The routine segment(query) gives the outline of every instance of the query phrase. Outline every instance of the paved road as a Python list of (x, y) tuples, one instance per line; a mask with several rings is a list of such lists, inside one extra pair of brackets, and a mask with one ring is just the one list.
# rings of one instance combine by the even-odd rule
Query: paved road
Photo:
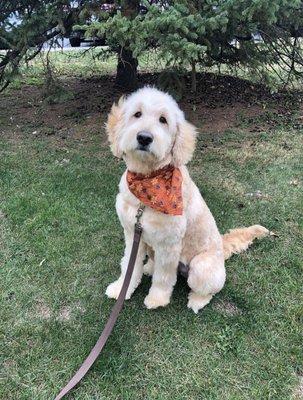
[[(81, 51), (85, 49), (87, 49), (91, 47), (100, 47), (98, 46), (91, 46), (91, 44), (89, 43), (81, 43), (81, 46), (79, 47), (71, 47), (69, 41), (69, 39), (64, 39), (63, 42), (63, 44), (61, 40), (59, 42), (60, 46), (58, 45), (52, 47), (51, 51), (59, 52), (60, 51)], [(42, 51), (47, 51), (49, 48), (49, 43), (45, 43), (47, 44), (44, 44)], [(6, 50), (4, 50), (0, 49), (0, 52), (1, 54), (6, 52)], [(107, 48), (109, 46), (102, 46), (103, 49)]]
[[(64, 38), (63, 39), (59, 39), (58, 42), (60, 45), (61, 46), (56, 45), (52, 47), (51, 51), (61, 51), (63, 47), (64, 51), (66, 50), (80, 50), (84, 48), (88, 48), (91, 47), (90, 43), (82, 43), (80, 47), (71, 47), (69, 40), (70, 39)], [(47, 50), (49, 47), (49, 43), (45, 43), (43, 47), (44, 50)]]

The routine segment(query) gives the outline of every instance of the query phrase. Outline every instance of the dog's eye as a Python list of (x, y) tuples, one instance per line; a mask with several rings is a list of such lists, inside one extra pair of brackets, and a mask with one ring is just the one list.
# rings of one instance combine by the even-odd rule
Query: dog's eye
[(135, 118), (140, 118), (142, 114), (139, 110), (138, 113), (137, 111), (134, 115)]
[(159, 119), (160, 123), (165, 124), (167, 124), (167, 121), (165, 117), (163, 116), (162, 115)]

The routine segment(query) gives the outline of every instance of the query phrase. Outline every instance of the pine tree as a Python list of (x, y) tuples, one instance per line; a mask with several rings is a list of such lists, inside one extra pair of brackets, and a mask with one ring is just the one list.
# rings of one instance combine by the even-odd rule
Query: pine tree
[[(58, 0), (44, 1), (2, 1), (0, 5), (0, 42), (9, 50), (4, 54), (0, 54), (0, 89), (6, 86), (17, 72), (20, 62), (34, 57), (41, 49), (45, 41), (59, 35), (68, 35), (75, 25), (82, 24), (87, 31), (87, 35), (105, 37), (110, 48), (117, 53), (117, 84), (129, 88), (136, 86), (138, 57), (147, 50), (156, 49), (157, 56), (166, 61), (167, 66), (176, 69), (191, 69), (192, 89), (195, 90), (196, 67), (206, 67), (223, 64), (230, 67), (235, 66), (263, 72), (270, 66), (287, 82), (301, 77), (303, 62), (300, 38), (303, 34), (303, 0), (242, 0), (179, 0), (157, 1), (151, 0), (146, 5), (146, 13), (141, 13), (139, 0), (122, 0), (118, 3), (114, 15), (101, 13), (101, 2), (95, 0), (77, 1), (77, 8), (73, 7), (74, 2)], [(21, 24), (11, 26), (11, 15), (17, 16)], [(94, 15), (96, 22), (85, 24), (86, 15)]]
[[(136, 87), (137, 83), (137, 68), (138, 62), (136, 58), (135, 59), (127, 41), (123, 44), (119, 43), (118, 46), (118, 59), (116, 80), (116, 84), (119, 86), (130, 89)], [(127, 19), (130, 20), (136, 17), (138, 13), (139, 9), (139, 0), (123, 0), (122, 5), (122, 10), (121, 14)]]

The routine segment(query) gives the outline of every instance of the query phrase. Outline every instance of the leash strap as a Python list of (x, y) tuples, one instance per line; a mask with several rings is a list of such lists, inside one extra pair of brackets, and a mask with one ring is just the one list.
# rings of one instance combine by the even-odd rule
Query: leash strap
[(87, 373), (98, 357), (105, 345), (113, 329), (119, 314), (123, 306), (127, 291), (129, 286), (135, 263), (142, 233), (142, 227), (140, 221), (140, 219), (144, 210), (144, 206), (142, 204), (138, 209), (136, 217), (137, 221), (135, 225), (134, 236), (130, 257), (123, 284), (119, 295), (113, 308), (103, 331), (94, 347), (79, 369), (66, 385), (55, 398), (55, 400), (60, 400), (74, 388)]

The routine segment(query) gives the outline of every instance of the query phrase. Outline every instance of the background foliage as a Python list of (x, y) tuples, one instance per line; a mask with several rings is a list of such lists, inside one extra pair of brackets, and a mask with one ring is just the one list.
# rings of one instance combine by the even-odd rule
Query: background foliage
[(17, 75), (21, 62), (30, 60), (40, 52), (45, 42), (63, 36), (69, 36), (73, 29), (85, 29), (87, 37), (105, 37), (109, 50), (117, 53), (118, 64), (117, 79), (130, 88), (137, 84), (137, 58), (145, 51), (155, 50), (159, 59), (165, 60), (167, 68), (173, 68), (178, 71), (191, 70), (192, 80), (192, 90), (196, 90), (195, 75), (197, 69), (212, 65), (244, 68), (260, 75), (267, 84), (273, 84), (269, 70), (274, 73), (284, 85), (301, 80), (303, 63), (301, 44), (303, 29), (303, 4), (301, 0), (274, 0), (270, 2), (265, 0), (243, 1), (234, 0), (156, 1), (141, 3), (137, 0), (123, 0), (115, 2), (108, 12), (101, 1), (28, 1), (2, 1), (0, 12), (0, 41), (9, 51), (0, 54), (0, 80), (2, 89)]

